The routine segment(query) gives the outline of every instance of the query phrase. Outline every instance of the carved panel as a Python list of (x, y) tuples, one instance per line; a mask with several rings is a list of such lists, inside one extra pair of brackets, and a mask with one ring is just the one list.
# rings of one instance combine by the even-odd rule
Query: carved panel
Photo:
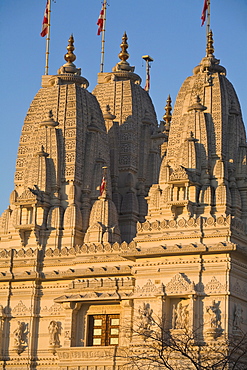
[(48, 308), (47, 306), (43, 307), (41, 310), (42, 314), (47, 313), (47, 315), (60, 315), (64, 310), (61, 304), (57, 303), (54, 303), (53, 305)]
[(221, 293), (226, 291), (226, 286), (220, 283), (214, 275), (211, 280), (206, 284), (205, 288), (205, 292), (209, 294), (212, 293)]
[(194, 283), (191, 283), (185, 275), (186, 274), (177, 273), (165, 287), (166, 293), (169, 294), (186, 294), (194, 292), (195, 288)]
[(134, 294), (139, 296), (140, 297), (156, 296), (157, 295), (163, 294), (163, 285), (159, 286), (161, 285), (158, 286), (155, 284), (149, 279), (145, 285), (141, 287), (140, 286), (136, 286), (134, 290)]
[(21, 300), (20, 300), (17, 305), (13, 308), (12, 312), (13, 316), (21, 316), (30, 314), (30, 308), (27, 308)]

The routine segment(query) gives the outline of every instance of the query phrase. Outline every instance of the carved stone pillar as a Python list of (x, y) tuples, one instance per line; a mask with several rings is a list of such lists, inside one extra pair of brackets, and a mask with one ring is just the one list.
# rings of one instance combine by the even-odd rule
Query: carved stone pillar
[(3, 306), (1, 304), (0, 306), (0, 361), (1, 361), (3, 354), (3, 338), (4, 322), (4, 318), (5, 318)]
[(133, 300), (125, 299), (127, 300), (122, 300), (120, 304), (121, 310), (121, 318), (120, 327), (121, 329), (119, 341), (120, 346), (125, 346), (129, 345), (131, 338), (131, 331), (133, 323)]
[(201, 334), (199, 330), (198, 332), (198, 327), (199, 329), (200, 325), (197, 319), (198, 315), (197, 294), (193, 294), (189, 296), (190, 303), (189, 306), (190, 310), (189, 323), (189, 327), (191, 327), (193, 331), (193, 332), (198, 334), (198, 340), (202, 339), (201, 338)]
[(63, 308), (65, 309), (64, 330), (64, 347), (73, 347), (75, 342), (75, 334), (72, 333), (76, 333), (76, 314), (77, 312), (80, 308), (82, 303), (80, 302), (63, 302)]

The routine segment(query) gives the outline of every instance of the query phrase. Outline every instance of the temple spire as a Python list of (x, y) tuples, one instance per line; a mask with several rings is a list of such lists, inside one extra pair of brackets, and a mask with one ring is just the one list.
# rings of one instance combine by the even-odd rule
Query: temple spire
[(167, 103), (165, 107), (165, 114), (163, 116), (163, 120), (167, 123), (165, 124), (170, 124), (172, 117), (171, 112), (172, 108), (171, 103), (172, 101), (170, 95), (168, 95), (168, 97), (166, 101)]

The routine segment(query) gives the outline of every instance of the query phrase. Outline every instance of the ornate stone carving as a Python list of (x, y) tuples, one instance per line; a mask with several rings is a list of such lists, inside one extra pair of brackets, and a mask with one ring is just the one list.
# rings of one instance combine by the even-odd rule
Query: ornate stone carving
[[(87, 315), (119, 313), (121, 326), (126, 321), (129, 329), (133, 322), (134, 307), (145, 301), (139, 312), (140, 332), (145, 340), (152, 332), (152, 307), (155, 312), (162, 309), (173, 318), (170, 323), (175, 331), (203, 322), (203, 338), (214, 339), (222, 333), (223, 320), (227, 340), (229, 319), (232, 320), (233, 335), (237, 333), (243, 323), (247, 295), (244, 254), (247, 205), (246, 137), (238, 101), (233, 88), (224, 76), (224, 70), (213, 56), (207, 56), (184, 83), (178, 95), (171, 124), (158, 126), (150, 95), (135, 83), (141, 80), (122, 62), (111, 73), (101, 73), (93, 97), (86, 89), (86, 80), (78, 76), (79, 70), (70, 65), (61, 67), (59, 76), (44, 76), (43, 85), (30, 106), (22, 131), (16, 165), (15, 188), (11, 195), (10, 206), (0, 218), (0, 295), (6, 310), (0, 306), (0, 351), (6, 368), (17, 370), (23, 367), (99, 370), (120, 368), (117, 357), (118, 348), (71, 347), (75, 345), (87, 345)], [(115, 206), (99, 207), (98, 190), (104, 164), (109, 167), (108, 189), (109, 203), (114, 202)], [(23, 357), (13, 356), (13, 349), (20, 353), (27, 343), (27, 327), (30, 348)], [(129, 345), (124, 329), (119, 335), (119, 346)], [(100, 107), (105, 108), (108, 103), (113, 114), (103, 117)], [(47, 113), (51, 108), (57, 120), (44, 121)], [(199, 95), (207, 109), (198, 101), (193, 105), (194, 95)], [(197, 288), (182, 271), (198, 282)], [(222, 302), (212, 302), (213, 297), (222, 297)], [(160, 161), (160, 148), (163, 158), (159, 177)], [(49, 347), (53, 354), (57, 351), (57, 357), (47, 354)], [(167, 282), (165, 292), (161, 282)], [(64, 348), (58, 348), (63, 339)], [(149, 207), (147, 216), (146, 199)], [(64, 338), (61, 332), (63, 322)], [(10, 338), (4, 338), (10, 331)]]
[(23, 322), (18, 321), (17, 326), (13, 333), (14, 339), (14, 348), (18, 354), (19, 354), (24, 350), (27, 339), (26, 337), (27, 333), (27, 324), (26, 324)]
[(53, 305), (48, 308), (47, 306), (43, 307), (41, 310), (42, 314), (45, 314), (50, 316), (50, 315), (54, 316), (57, 315), (61, 315), (63, 311), (63, 309), (62, 305), (58, 303), (54, 303)]
[(189, 178), (189, 177), (187, 173), (185, 168), (182, 166), (178, 166), (172, 173), (170, 176), (170, 181), (177, 180), (187, 180), (188, 182)]
[(155, 296), (163, 294), (163, 284), (162, 286), (158, 286), (155, 284), (149, 279), (146, 284), (142, 287), (138, 286), (135, 287), (134, 293), (135, 295), (147, 297), (148, 296)]
[(13, 308), (12, 313), (15, 316), (19, 316), (28, 315), (30, 312), (30, 308), (28, 308), (24, 305), (22, 301), (20, 300), (17, 305)]
[(186, 276), (186, 275), (179, 273), (173, 277), (169, 283), (165, 285), (165, 288), (166, 294), (180, 294), (182, 293), (187, 294), (191, 293), (195, 291), (195, 287), (194, 283), (191, 283)]
[(211, 280), (207, 283), (205, 287), (205, 291), (207, 294), (214, 293), (220, 293), (225, 292), (226, 288), (226, 287), (219, 282), (215, 276), (213, 276)]
[(243, 322), (243, 310), (241, 305), (239, 304), (235, 304), (233, 318), (233, 330), (240, 330)]
[(210, 328), (207, 331), (207, 335), (210, 337), (216, 338), (222, 334), (221, 321), (221, 311), (219, 307), (221, 302), (220, 301), (216, 302), (217, 301), (213, 300), (211, 305), (206, 307), (206, 311), (208, 315), (208, 323)]
[(172, 328), (175, 329), (184, 329), (188, 328), (189, 320), (189, 304), (186, 304), (181, 301), (178, 304), (173, 306), (172, 321)]
[(139, 307), (138, 312), (139, 316), (138, 321), (137, 327), (138, 326), (137, 332), (142, 338), (145, 341), (150, 337), (152, 333), (153, 319), (152, 317), (153, 311), (148, 303), (143, 303), (143, 307)]
[(233, 284), (231, 288), (234, 293), (241, 297), (243, 296), (247, 297), (247, 289), (242, 287), (239, 282), (238, 280), (234, 283), (236, 284)]
[(52, 320), (49, 325), (48, 327), (49, 335), (49, 343), (50, 347), (56, 348), (60, 346), (60, 341), (59, 337), (60, 331), (60, 323), (56, 321)]

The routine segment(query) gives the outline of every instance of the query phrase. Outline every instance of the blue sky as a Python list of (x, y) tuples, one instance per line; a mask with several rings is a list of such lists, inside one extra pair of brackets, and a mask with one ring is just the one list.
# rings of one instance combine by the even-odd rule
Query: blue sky
[[(156, 109), (158, 120), (162, 119), (167, 96), (170, 94), (174, 103), (179, 89), (185, 78), (192, 74), (192, 70), (200, 61), (205, 54), (206, 30), (201, 25), (200, 18), (204, 0), (108, 0), (106, 32), (105, 66), (104, 71), (110, 71), (117, 62), (122, 36), (125, 30), (128, 36), (130, 63), (136, 67), (135, 72), (141, 76), (145, 85), (145, 66), (142, 60), (142, 55), (148, 54), (154, 59), (151, 70), (151, 87), (150, 94)], [(41, 26), (46, 0), (0, 0), (1, 22), (0, 26), (1, 36), (1, 59), (0, 63), (1, 85), (1, 97), (0, 101), (1, 117), (0, 154), (0, 215), (9, 203), (9, 196), (14, 187), (13, 182), (19, 138), (25, 115), (34, 96), (40, 87), (42, 74), (44, 74), (45, 56), (45, 39), (40, 37)], [(100, 57), (101, 39), (97, 34), (96, 22), (101, 8), (101, 0), (57, 0), (52, 3), (51, 26), (50, 65), (49, 74), (56, 74), (58, 69), (64, 62), (63, 57), (66, 51), (67, 41), (71, 33), (74, 34), (77, 60), (75, 64), (82, 69), (82, 75), (88, 79), (90, 84), (88, 90), (92, 91), (97, 82), (97, 76), (100, 66)], [(227, 76), (236, 89), (242, 108), (245, 124), (247, 121), (247, 0), (211, 0), (211, 27), (214, 33), (215, 56), (227, 70)]]

